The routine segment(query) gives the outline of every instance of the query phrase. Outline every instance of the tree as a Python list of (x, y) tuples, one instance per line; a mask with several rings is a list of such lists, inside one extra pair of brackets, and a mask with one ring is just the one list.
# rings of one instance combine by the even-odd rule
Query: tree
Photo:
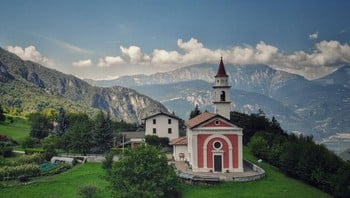
[(143, 145), (131, 150), (128, 150), (120, 160), (112, 165), (112, 169), (108, 178), (113, 192), (116, 197), (170, 197), (176, 193), (178, 184), (179, 182), (175, 172), (172, 166), (168, 165), (167, 159), (164, 153), (160, 152), (158, 148), (148, 145)]
[(50, 160), (53, 156), (57, 155), (57, 153), (56, 149), (58, 146), (58, 140), (57, 136), (50, 136), (44, 139), (42, 144), (44, 151), (43, 156), (44, 154), (44, 158), (48, 161), (50, 161)]
[(0, 106), (0, 121), (5, 121), (6, 119), (6, 117), (5, 117), (3, 109), (1, 105)]
[(58, 114), (57, 118), (56, 119), (56, 125), (54, 129), (54, 131), (58, 136), (62, 136), (64, 134), (68, 127), (68, 118), (66, 117), (66, 113), (64, 109), (62, 108), (60, 108)]
[(110, 149), (113, 145), (113, 132), (110, 114), (108, 113), (106, 117), (102, 111), (100, 111), (97, 115), (95, 120), (94, 131), (94, 142), (95, 148), (98, 153), (104, 153)]
[(30, 136), (35, 138), (42, 139), (48, 136), (50, 131), (52, 130), (52, 124), (49, 119), (40, 113), (34, 113), (30, 115), (31, 127)]
[(191, 111), (190, 115), (190, 119), (191, 119), (201, 114), (201, 111), (199, 109), (198, 103), (195, 107), (196, 108), (192, 111)]
[(165, 147), (169, 146), (169, 138), (165, 137), (159, 137), (156, 135), (146, 135), (145, 138), (145, 142), (149, 145), (150, 145), (158, 147)]
[(92, 119), (89, 119), (88, 115), (81, 113), (77, 113), (79, 114), (70, 114), (69, 117), (69, 127), (67, 131), (62, 138), (63, 138), (63, 142), (67, 145), (63, 145), (65, 148), (79, 152), (85, 155), (90, 151), (90, 149), (93, 145), (92, 132), (93, 128), (93, 124), (91, 120)]
[(267, 142), (263, 137), (255, 135), (256, 136), (253, 136), (248, 144), (248, 146), (251, 150), (254, 155), (258, 157), (266, 160), (269, 150), (268, 151), (268, 146)]

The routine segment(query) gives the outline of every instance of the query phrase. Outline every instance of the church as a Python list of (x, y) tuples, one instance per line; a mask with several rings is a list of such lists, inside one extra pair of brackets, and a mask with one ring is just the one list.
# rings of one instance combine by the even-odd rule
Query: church
[(171, 141), (170, 144), (173, 145), (173, 156), (175, 160), (186, 160), (194, 172), (243, 172), (243, 148), (242, 143), (243, 129), (236, 126), (230, 122), (231, 103), (230, 94), (230, 88), (228, 78), (222, 58), (221, 58), (217, 73), (215, 76), (215, 83), (213, 87), (213, 97), (214, 113), (205, 112), (191, 119), (186, 122), (186, 132), (187, 136), (178, 138)]

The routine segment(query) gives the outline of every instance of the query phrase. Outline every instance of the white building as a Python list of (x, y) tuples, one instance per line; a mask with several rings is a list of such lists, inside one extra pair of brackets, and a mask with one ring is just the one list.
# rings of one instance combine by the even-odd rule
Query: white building
[(175, 115), (169, 114), (163, 112), (159, 112), (159, 113), (154, 114), (145, 118), (144, 117), (145, 129), (145, 135), (156, 135), (159, 137), (166, 137), (170, 140), (174, 139), (179, 137), (179, 120)]

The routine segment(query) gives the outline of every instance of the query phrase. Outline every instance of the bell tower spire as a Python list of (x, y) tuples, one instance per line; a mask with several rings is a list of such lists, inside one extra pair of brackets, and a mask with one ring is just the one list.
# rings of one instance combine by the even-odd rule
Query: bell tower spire
[(221, 58), (217, 74), (215, 76), (215, 85), (213, 86), (214, 92), (213, 102), (214, 106), (214, 112), (228, 119), (230, 119), (231, 104), (230, 95), (230, 90), (231, 86), (229, 86), (228, 81), (228, 77), (229, 77), (226, 72), (222, 57)]

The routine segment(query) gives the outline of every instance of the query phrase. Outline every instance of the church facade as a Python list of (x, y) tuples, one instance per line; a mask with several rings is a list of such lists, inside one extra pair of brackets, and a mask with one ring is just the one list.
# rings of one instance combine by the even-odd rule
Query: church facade
[[(191, 119), (186, 122), (187, 131), (187, 137), (180, 140), (175, 140), (170, 143), (174, 146), (174, 159), (180, 159), (187, 160), (194, 172), (243, 172), (243, 164), (242, 129), (236, 126), (230, 122), (231, 101), (230, 98), (230, 87), (228, 83), (228, 77), (222, 59), (221, 59), (215, 81), (213, 97), (214, 113), (205, 112)], [(183, 149), (187, 144), (187, 150)], [(181, 154), (177, 152), (181, 150)]]

